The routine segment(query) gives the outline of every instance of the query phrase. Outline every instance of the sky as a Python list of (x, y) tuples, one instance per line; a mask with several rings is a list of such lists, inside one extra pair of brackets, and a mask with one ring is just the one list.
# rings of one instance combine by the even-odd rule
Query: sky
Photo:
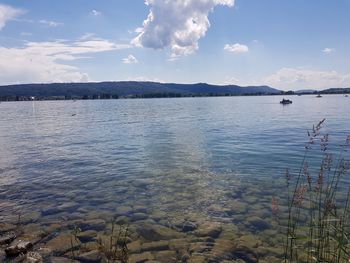
[(30, 0), (0, 0), (0, 85), (28, 83), (75, 82), (100, 81), (119, 81), (128, 80), (185, 83), (197, 83), (202, 82), (224, 85), (232, 84), (245, 86), (250, 85), (265, 85), (284, 90), (319, 89), (339, 87), (350, 87), (350, 0), (156, 0)]

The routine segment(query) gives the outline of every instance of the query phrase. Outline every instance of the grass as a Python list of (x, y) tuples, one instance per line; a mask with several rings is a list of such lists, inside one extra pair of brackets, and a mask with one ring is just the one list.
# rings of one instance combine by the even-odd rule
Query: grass
[[(346, 178), (350, 167), (350, 162), (344, 158), (345, 153), (350, 149), (350, 136), (347, 137), (344, 144), (342, 144), (336, 158), (334, 158), (334, 153), (329, 152), (330, 142), (330, 135), (322, 133), (322, 127), (326, 119), (313, 126), (312, 132), (308, 132), (308, 141), (305, 147), (305, 153), (298, 173), (295, 177), (287, 170), (285, 175), (287, 184), (288, 192), (287, 200), (288, 204), (288, 222), (286, 234), (284, 262), (300, 262), (335, 263), (350, 262), (350, 228), (349, 224), (350, 216), (350, 195), (349, 178)], [(316, 168), (314, 165), (314, 151), (318, 152), (321, 159), (320, 163)]]
[(101, 253), (102, 251), (109, 261), (110, 262), (115, 262), (128, 263), (129, 253), (126, 242), (128, 234), (128, 227), (124, 227), (121, 225), (117, 225), (114, 219), (112, 221), (111, 231), (110, 231), (108, 240), (104, 240), (100, 239), (98, 241)]

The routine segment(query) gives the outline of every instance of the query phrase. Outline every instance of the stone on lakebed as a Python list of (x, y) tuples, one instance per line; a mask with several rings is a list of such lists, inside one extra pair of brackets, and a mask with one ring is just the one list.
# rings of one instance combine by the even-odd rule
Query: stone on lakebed
[(10, 257), (16, 256), (20, 254), (26, 254), (31, 247), (32, 249), (33, 244), (30, 242), (19, 240), (19, 241), (12, 245), (6, 248), (5, 251), (6, 255)]

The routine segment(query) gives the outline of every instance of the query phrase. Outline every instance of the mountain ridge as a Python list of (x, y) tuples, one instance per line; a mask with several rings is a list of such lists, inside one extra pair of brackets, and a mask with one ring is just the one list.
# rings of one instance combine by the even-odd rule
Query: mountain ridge
[(257, 95), (299, 94), (300, 93), (307, 94), (320, 93), (324, 94), (345, 93), (350, 93), (350, 88), (332, 88), (321, 91), (312, 90), (290, 91), (286, 92), (281, 90), (264, 85), (256, 86), (222, 85), (217, 85), (205, 83), (182, 84), (176, 83), (164, 83), (148, 81), (106, 81), (102, 82), (60, 83), (17, 84), (0, 86), (0, 100), (26, 100), (34, 98), (43, 100), (48, 99), (103, 99), (126, 98), (141, 98), (164, 97), (179, 97), (202, 96), (232, 96)]
[(251, 95), (278, 94), (282, 91), (266, 86), (248, 86), (244, 87), (236, 85), (215, 85), (204, 83), (185, 84), (133, 81), (107, 81), (104, 82), (70, 83), (31, 84), (20, 84), (0, 86), (0, 97), (27, 97), (29, 96), (47, 98), (48, 97), (75, 97), (79, 98), (102, 97), (110, 98), (117, 97), (128, 97), (177, 96), (198, 96)]

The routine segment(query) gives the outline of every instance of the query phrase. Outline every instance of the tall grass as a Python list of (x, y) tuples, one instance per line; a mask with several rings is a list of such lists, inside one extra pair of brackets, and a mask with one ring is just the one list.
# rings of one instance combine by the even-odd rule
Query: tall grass
[[(326, 262), (331, 263), (350, 262), (350, 228), (349, 224), (350, 216), (350, 188), (349, 186), (350, 178), (345, 178), (348, 173), (350, 166), (350, 161), (344, 158), (345, 154), (350, 148), (350, 136), (347, 137), (344, 144), (340, 145), (339, 150), (334, 158), (334, 153), (329, 152), (330, 142), (330, 135), (322, 133), (322, 126), (326, 120), (321, 120), (308, 134), (308, 141), (305, 147), (305, 153), (299, 171), (294, 178), (288, 169), (285, 174), (288, 191), (288, 221), (285, 246), (285, 255), (284, 262), (315, 262), (320, 263)], [(317, 169), (312, 165), (315, 160), (314, 151), (320, 152), (320, 163)]]

